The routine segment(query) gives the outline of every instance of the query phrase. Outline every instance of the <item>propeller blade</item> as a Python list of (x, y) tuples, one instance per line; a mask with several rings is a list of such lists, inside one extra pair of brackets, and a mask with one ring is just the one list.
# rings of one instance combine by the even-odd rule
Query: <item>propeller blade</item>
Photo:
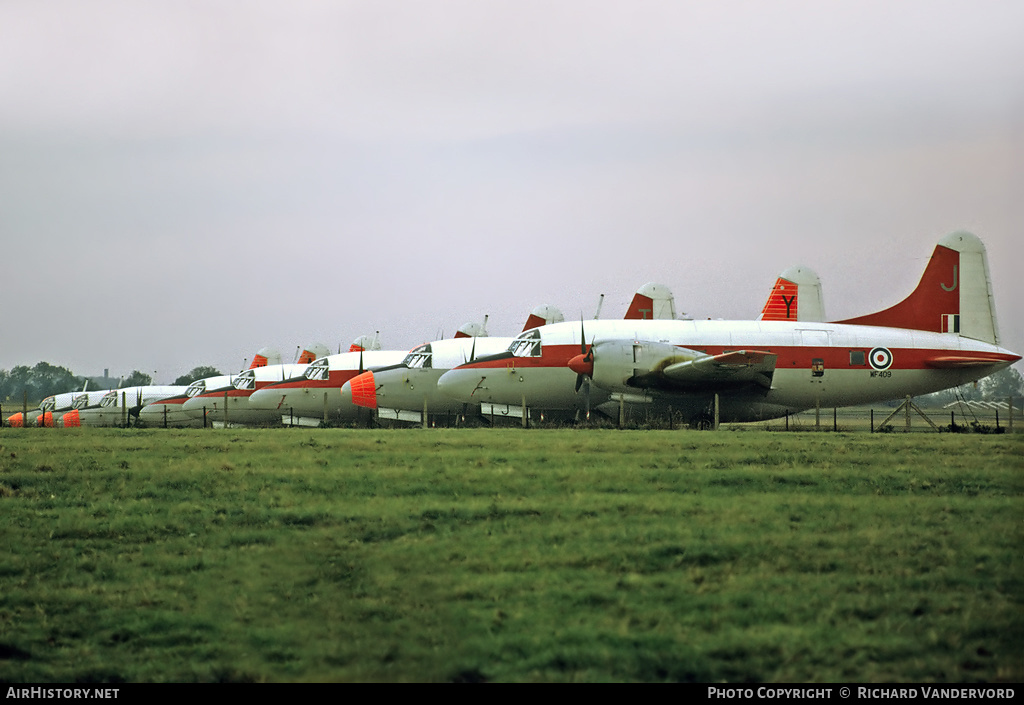
[(591, 382), (589, 378), (587, 378), (585, 384), (584, 399), (584, 403), (585, 417), (588, 422), (590, 419), (590, 400)]
[(471, 348), (470, 358), (470, 362), (474, 361), (475, 359), (475, 347), (476, 337), (474, 337), (473, 340)]
[(364, 370), (363, 363), (364, 365), (363, 356), (363, 351), (361, 347), (360, 351), (359, 362), (359, 373), (361, 374)]

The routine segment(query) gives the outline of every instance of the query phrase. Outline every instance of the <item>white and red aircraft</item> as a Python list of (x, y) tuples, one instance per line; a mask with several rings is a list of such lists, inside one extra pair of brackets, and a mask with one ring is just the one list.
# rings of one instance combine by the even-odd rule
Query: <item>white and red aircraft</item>
[[(208, 389), (220, 388), (231, 384), (235, 375), (218, 375), (196, 381), (186, 387), (183, 393), (172, 395), (147, 404), (139, 411), (138, 420), (150, 427), (203, 427), (204, 421), (201, 415), (197, 417), (183, 411), (183, 404), (193, 396), (203, 393)], [(281, 355), (276, 349), (265, 347), (257, 352), (247, 369), (281, 364)], [(303, 356), (310, 354), (304, 351)]]
[[(403, 358), (407, 351), (381, 351), (378, 336), (361, 336), (354, 341), (347, 352), (320, 357), (312, 363), (301, 373), (265, 386), (253, 392), (249, 399), (249, 408), (275, 417), (287, 425), (319, 426), (326, 415), (332, 421), (343, 421), (355, 416), (350, 406), (343, 408), (338, 391), (346, 381), (366, 369), (394, 364)], [(483, 330), (479, 324), (466, 324), (462, 328), (471, 331)]]
[(691, 419), (706, 418), (718, 397), (721, 421), (765, 420), (809, 408), (851, 405), (929, 393), (979, 379), (1020, 360), (1022, 356), (1000, 347), (985, 249), (978, 237), (960, 231), (940, 240), (917, 288), (902, 302), (879, 313), (831, 323), (791, 321), (594, 321), (587, 324), (561, 323), (520, 334), (505, 353), (468, 362), (440, 377), (439, 388), (454, 399), (469, 403), (487, 402), (534, 409), (598, 409), (613, 416), (625, 407), (678, 412)]
[[(80, 408), (75, 408), (62, 415), (60, 425), (66, 428), (85, 426), (120, 426), (132, 423), (145, 405), (160, 399), (183, 392), (186, 387), (181, 385), (146, 385), (118, 389), (101, 392), (89, 392), (79, 398)], [(97, 404), (94, 398), (100, 396)]]
[[(422, 422), (424, 415), (437, 417), (463, 413), (465, 404), (437, 393), (437, 381), (443, 373), (477, 356), (491, 355), (507, 349), (513, 338), (507, 337), (456, 337), (423, 344), (413, 349), (399, 362), (388, 366), (367, 370), (345, 382), (340, 395), (342, 405), (375, 409), (378, 417), (401, 421)], [(523, 330), (563, 321), (564, 317), (560, 310), (545, 303), (533, 309), (528, 317)]]
[[(276, 412), (285, 425), (318, 426), (325, 420), (336, 422), (348, 422), (356, 420), (359, 408), (352, 404), (351, 398), (343, 398), (339, 391), (349, 380), (367, 371), (397, 365), (409, 355), (409, 351), (381, 351), (379, 341), (375, 338), (372, 345), (367, 345), (365, 340), (359, 338), (348, 352), (321, 358), (310, 365), (305, 374), (267, 386), (255, 392), (249, 399), (250, 408)], [(488, 340), (485, 324), (466, 323), (459, 327), (454, 338), (469, 347), (474, 340)], [(533, 312), (539, 316), (540, 307)]]
[[(457, 418), (471, 410), (488, 417), (509, 415), (508, 405), (496, 405), (486, 402), (471, 404), (438, 392), (437, 382), (441, 375), (459, 365), (506, 350), (512, 342), (512, 338), (490, 338), (471, 345), (464, 341), (449, 340), (435, 341), (413, 350), (401, 364), (363, 373), (346, 383), (341, 390), (343, 401), (351, 400), (355, 405), (376, 410), (379, 418), (422, 423), (425, 414), (448, 420), (453, 413)], [(798, 315), (797, 299), (807, 301), (801, 312), (801, 316), (824, 318), (820, 284), (816, 275), (807, 267), (795, 267), (785, 270), (777, 280), (765, 305), (765, 312), (783, 319), (788, 314), (794, 321)], [(637, 290), (627, 309), (624, 320), (671, 320), (675, 318), (674, 298), (669, 287), (651, 282), (643, 285)], [(556, 309), (546, 313), (539, 307), (531, 314), (523, 331), (564, 321), (561, 312)]]
[(235, 424), (260, 424), (277, 421), (276, 415), (250, 407), (249, 399), (255, 391), (271, 384), (304, 374), (311, 362), (327, 355), (329, 351), (324, 345), (315, 344), (303, 349), (297, 363), (265, 365), (247, 370), (233, 377), (228, 383), (215, 387), (208, 383), (203, 390), (192, 394), (181, 406), (181, 410), (196, 421)]

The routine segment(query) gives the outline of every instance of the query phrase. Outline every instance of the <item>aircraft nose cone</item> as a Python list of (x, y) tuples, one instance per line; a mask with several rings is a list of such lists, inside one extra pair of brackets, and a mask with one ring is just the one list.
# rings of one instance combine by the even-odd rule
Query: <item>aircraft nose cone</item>
[(593, 377), (594, 366), (592, 357), (587, 361), (587, 355), (581, 354), (569, 359), (568, 366), (573, 372), (591, 377)]
[(54, 426), (53, 413), (48, 411), (42, 414), (39, 418), (38, 423), (40, 427), (44, 427), (53, 428)]
[(77, 427), (81, 427), (79, 410), (75, 409), (65, 413), (62, 418), (62, 423), (65, 428)]
[(358, 375), (347, 382), (343, 389), (343, 395), (345, 388), (349, 389), (351, 394), (352, 403), (358, 406), (366, 408), (377, 408), (376, 387), (373, 372), (370, 370)]
[(278, 408), (283, 396), (285, 395), (284, 390), (271, 387), (253, 392), (249, 398), (249, 406), (252, 409), (267, 410), (274, 410)]
[(473, 402), (472, 394), (482, 376), (477, 370), (454, 369), (445, 373), (438, 379), (437, 386), (438, 392), (453, 399), (466, 403)]
[(11, 427), (23, 427), (23, 415), (19, 412), (8, 417), (7, 421), (7, 425)]

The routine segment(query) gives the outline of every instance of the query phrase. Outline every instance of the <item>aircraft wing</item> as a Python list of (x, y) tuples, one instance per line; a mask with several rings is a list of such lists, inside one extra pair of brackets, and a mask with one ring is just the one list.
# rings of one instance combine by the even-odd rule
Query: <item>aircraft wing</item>
[(693, 360), (675, 363), (664, 368), (663, 373), (666, 378), (676, 385), (709, 388), (720, 386), (729, 387), (744, 383), (753, 383), (770, 389), (777, 358), (776, 354), (754, 350), (740, 350), (705, 356)]

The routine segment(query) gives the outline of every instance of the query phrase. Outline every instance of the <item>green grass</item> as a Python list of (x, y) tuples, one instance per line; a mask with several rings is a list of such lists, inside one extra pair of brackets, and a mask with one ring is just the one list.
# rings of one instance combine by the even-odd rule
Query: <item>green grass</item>
[(240, 430), (154, 431), (5, 429), (0, 436), (0, 526), (7, 550), (0, 554), (0, 680), (9, 681), (609, 681), (1019, 681), (1024, 675), (1024, 575), (1021, 571), (1024, 441), (1021, 436), (532, 430)]

